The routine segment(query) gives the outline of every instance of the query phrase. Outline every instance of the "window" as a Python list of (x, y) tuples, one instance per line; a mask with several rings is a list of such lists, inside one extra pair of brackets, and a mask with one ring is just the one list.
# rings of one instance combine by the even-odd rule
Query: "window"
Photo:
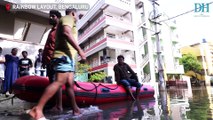
[(107, 37), (114, 38), (115, 38), (115, 34), (109, 33), (107, 33)]
[(18, 19), (15, 20), (14, 31), (14, 39), (18, 40), (22, 40), (24, 36), (26, 29), (27, 28), (29, 24), (28, 23)]
[(46, 27), (42, 25), (38, 24), (31, 23), (31, 24), (27, 33), (27, 35), (25, 41), (36, 43), (40, 43), (42, 39), (44, 33), (46, 29)]
[(142, 30), (143, 38), (146, 39), (147, 33), (146, 28), (142, 27)]

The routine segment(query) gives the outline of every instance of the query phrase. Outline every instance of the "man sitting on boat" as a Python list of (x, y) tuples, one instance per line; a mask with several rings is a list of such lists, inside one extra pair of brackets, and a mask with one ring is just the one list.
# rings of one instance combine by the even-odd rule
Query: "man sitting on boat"
[[(141, 86), (142, 86), (138, 81), (136, 74), (127, 63), (124, 62), (124, 57), (123, 55), (119, 55), (117, 58), (118, 63), (115, 65), (113, 69), (115, 73), (115, 82), (116, 80), (117, 84), (120, 84), (124, 86), (128, 94), (130, 94), (131, 98), (134, 100), (138, 99), (138, 94), (139, 96)], [(136, 93), (134, 97), (133, 94), (131, 90), (132, 85), (133, 86), (136, 87)]]

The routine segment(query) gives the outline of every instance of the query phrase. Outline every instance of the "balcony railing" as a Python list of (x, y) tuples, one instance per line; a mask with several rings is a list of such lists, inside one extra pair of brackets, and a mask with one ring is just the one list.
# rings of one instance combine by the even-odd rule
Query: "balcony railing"
[(143, 56), (142, 61), (144, 62), (142, 62), (140, 67), (143, 68), (149, 59), (149, 54), (147, 54)]
[(105, 13), (105, 17), (109, 19), (110, 19), (121, 22), (129, 24), (131, 24), (131, 21), (119, 16), (112, 15), (109, 13)]
[(116, 41), (116, 39), (121, 41), (132, 42), (133, 42), (133, 38), (125, 36), (126, 35), (117, 35), (111, 36), (113, 35), (107, 35), (107, 37), (111, 39), (115, 39)]
[(97, 43), (104, 39), (104, 36), (102, 36), (97, 39), (93, 41), (88, 45), (85, 46), (83, 50), (86, 51), (87, 51), (91, 48), (95, 46), (96, 46)]
[[(117, 62), (115, 58), (116, 57), (113, 57), (109, 55), (110, 56), (106, 56), (102, 58), (104, 59), (99, 58), (101, 59), (96, 58), (95, 60), (93, 59), (91, 63), (90, 64), (90, 65), (92, 69), (93, 70), (104, 69), (108, 67), (113, 67)], [(136, 68), (135, 62), (134, 64), (129, 64), (132, 68)], [(100, 59), (100, 63), (98, 62)]]
[[(105, 38), (107, 38), (104, 36), (102, 36), (97, 39), (93, 41), (88, 45), (87, 45), (82, 49), (85, 51), (87, 51), (92, 48), (96, 46), (98, 46), (96, 45), (100, 43), (99, 42), (103, 40)], [(116, 35), (115, 37), (110, 36), (112, 37), (108, 36), (107, 37), (109, 38), (114, 40), (114, 41), (118, 40), (116, 41), (124, 41), (125, 42), (132, 43), (132, 39), (134, 38), (131, 38), (123, 36)]]
[(142, 83), (149, 82), (150, 82), (151, 78), (151, 75), (149, 73), (147, 76), (146, 74), (143, 80), (142, 78)]
[(116, 59), (111, 58), (113, 57), (107, 56), (101, 56), (101, 64), (111, 63), (115, 64), (116, 63)]
[(97, 26), (102, 20), (107, 19), (112, 19), (112, 20), (120, 22), (126, 24), (131, 24), (131, 21), (128, 21), (128, 20), (121, 17), (114, 16), (110, 15), (101, 15), (98, 19), (97, 17), (97, 21), (96, 19), (90, 26), (87, 26), (89, 27), (85, 29), (79, 36), (79, 40), (82, 40), (80, 39), (90, 31), (96, 27), (94, 26)]
[(183, 57), (182, 56), (180, 52), (178, 51), (174, 51), (173, 55), (174, 53), (174, 57), (179, 58)]
[(116, 64), (116, 59), (113, 58), (109, 56), (105, 56), (104, 58), (102, 55), (103, 59), (99, 58), (101, 59), (99, 64), (98, 60), (99, 62), (99, 60), (97, 57), (96, 59), (91, 62), (93, 63), (90, 63), (90, 65), (92, 68), (99, 69), (105, 67), (106, 67), (110, 64)]
[(182, 74), (184, 73), (184, 69), (183, 65), (176, 64), (175, 67), (175, 71), (179, 73), (183, 73)]
[(98, 24), (99, 24), (99, 22), (103, 20), (104, 18), (105, 20), (105, 16), (103, 15), (101, 15), (98, 19), (97, 17), (97, 21), (96, 19), (90, 26), (87, 27), (89, 28), (87, 28), (83, 31), (81, 35), (79, 35), (79, 40), (85, 35)]

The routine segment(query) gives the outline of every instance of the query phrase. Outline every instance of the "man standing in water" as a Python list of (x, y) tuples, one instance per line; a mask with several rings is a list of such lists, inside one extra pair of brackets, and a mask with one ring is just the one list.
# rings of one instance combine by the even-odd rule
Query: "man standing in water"
[(53, 96), (62, 85), (66, 84), (66, 90), (68, 94), (71, 99), (71, 103), (73, 110), (73, 114), (76, 115), (82, 114), (81, 113), (80, 109), (76, 103), (75, 98), (74, 91), (73, 86), (74, 88), (74, 84), (75, 58), (77, 51), (83, 60), (86, 60), (85, 54), (78, 44), (77, 43), (77, 33), (76, 22), (78, 18), (77, 12), (76, 9), (67, 9), (66, 12), (66, 16), (62, 17), (59, 22), (56, 33), (56, 37), (54, 55), (54, 60), (55, 64), (54, 69), (56, 73), (56, 80), (47, 87), (40, 100), (39, 101), (38, 105), (32, 108), (29, 112), (29, 113), (33, 118), (37, 120), (42, 118), (45, 119), (43, 112), (43, 109), (48, 100)]
[[(140, 89), (142, 85), (138, 82), (136, 74), (131, 68), (129, 65), (124, 62), (124, 57), (123, 55), (119, 55), (117, 58), (118, 63), (114, 66), (115, 78), (115, 82), (116, 80), (117, 84), (120, 84), (124, 86), (128, 94), (130, 94), (131, 98), (134, 100), (138, 99), (138, 96), (140, 92)], [(135, 86), (136, 88), (136, 94), (134, 98), (132, 91), (131, 90), (131, 88), (132, 86)], [(130, 75), (134, 77), (134, 79), (131, 79)]]
[[(52, 28), (49, 34), (45, 45), (44, 48), (42, 56), (42, 67), (45, 68), (46, 68), (46, 74), (49, 79), (50, 82), (52, 83), (54, 81), (55, 77), (55, 71), (53, 69), (53, 65), (51, 63), (52, 57), (53, 59), (53, 54), (55, 47), (55, 39), (56, 29), (59, 22), (59, 20), (61, 17), (61, 13), (59, 11), (55, 10), (51, 10), (49, 13), (49, 24), (52, 25)], [(57, 111), (63, 111), (62, 102), (62, 88), (59, 88), (59, 90), (55, 96), (54, 96), (56, 101), (54, 102), (56, 103), (52, 110)]]

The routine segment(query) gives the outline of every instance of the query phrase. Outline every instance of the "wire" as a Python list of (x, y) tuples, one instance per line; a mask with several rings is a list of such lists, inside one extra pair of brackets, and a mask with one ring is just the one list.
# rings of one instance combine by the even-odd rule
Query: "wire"
[[(194, 9), (192, 10), (190, 10), (186, 12), (180, 14), (173, 17), (170, 17), (170, 18), (159, 21), (160, 22), (164, 22), (178, 17), (189, 13), (194, 11)], [(207, 4), (212, 4), (213, 2), (211, 2)]]

